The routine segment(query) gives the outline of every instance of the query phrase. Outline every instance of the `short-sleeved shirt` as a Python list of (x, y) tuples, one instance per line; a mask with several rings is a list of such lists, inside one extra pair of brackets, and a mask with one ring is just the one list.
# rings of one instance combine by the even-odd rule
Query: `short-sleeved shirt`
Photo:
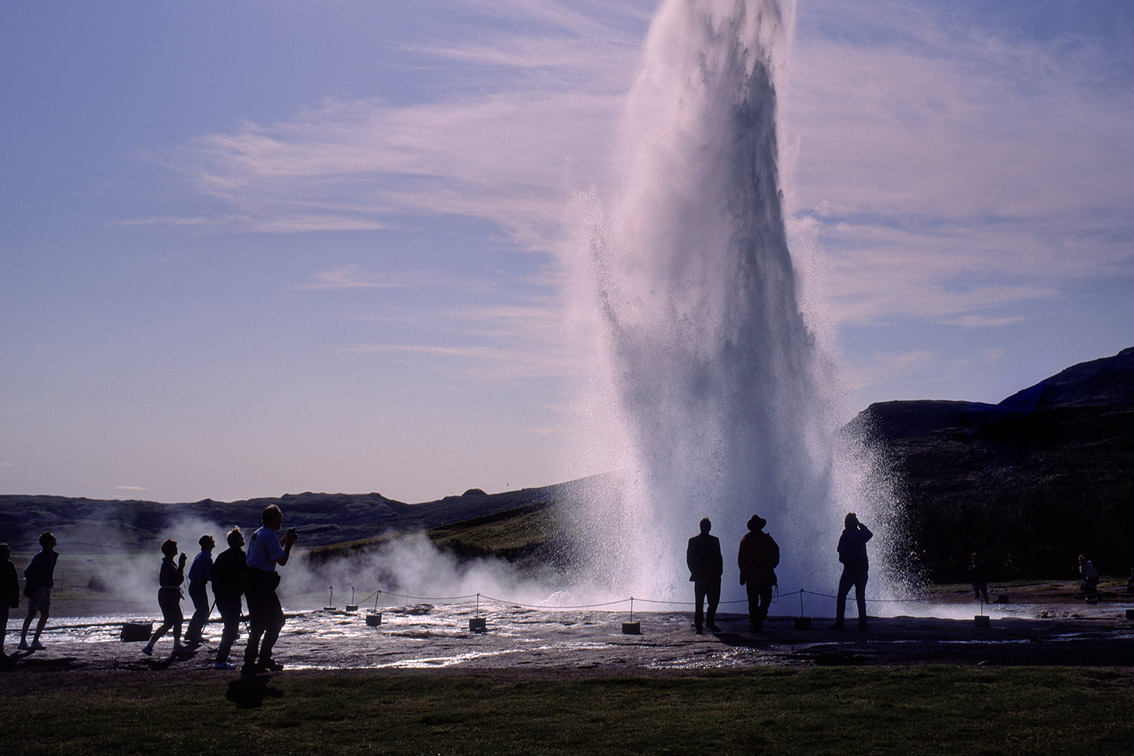
[(247, 564), (249, 568), (275, 572), (277, 560), (283, 558), (286, 552), (280, 543), (278, 533), (263, 525), (252, 535), (248, 545), (247, 554)]

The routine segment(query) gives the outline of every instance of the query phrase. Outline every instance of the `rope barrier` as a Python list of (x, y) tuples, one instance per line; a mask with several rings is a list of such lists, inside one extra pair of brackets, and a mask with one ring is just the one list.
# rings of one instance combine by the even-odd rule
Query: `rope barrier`
[[(457, 602), (483, 599), (494, 603), (538, 610), (571, 610), (594, 609), (632, 603), (634, 601), (650, 604), (679, 607), (686, 606), (696, 606), (694, 601), (646, 599), (635, 596), (598, 603), (567, 605), (538, 604), (528, 603), (490, 596), (480, 593), (455, 596), (419, 596), (399, 593), (377, 589), (358, 602), (360, 604), (383, 594), (395, 598), (431, 602)], [(799, 596), (801, 603), (801, 614), (803, 613), (802, 596), (807, 595), (828, 599), (837, 599), (836, 595), (821, 593), (804, 589), (800, 589), (789, 593), (777, 592), (771, 598), (772, 603), (789, 597)], [(896, 599), (867, 598), (866, 603), (909, 603), (934, 601), (934, 597), (913, 597)], [(719, 601), (719, 606), (749, 603), (747, 599)]]

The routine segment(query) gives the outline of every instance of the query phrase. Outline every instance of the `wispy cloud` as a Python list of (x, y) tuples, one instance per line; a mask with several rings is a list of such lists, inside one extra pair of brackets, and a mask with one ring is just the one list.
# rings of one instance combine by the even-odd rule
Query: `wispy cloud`
[[(1008, 324), (1003, 310), (1030, 301), (1059, 298), (1070, 280), (1130, 273), (1134, 264), (1134, 219), (1127, 207), (1134, 190), (1134, 158), (1128, 126), (1134, 119), (1134, 95), (1098, 73), (1107, 67), (1107, 48), (1075, 33), (1040, 41), (1013, 33), (1010, 20), (994, 32), (942, 7), (881, 1), (866, 3), (809, 2), (800, 6), (789, 79), (781, 89), (791, 166), (787, 171), (793, 232), (812, 229), (823, 249), (822, 288), (836, 322), (854, 325), (913, 319), (970, 327)], [(458, 4), (464, 14), (432, 40), (411, 42), (400, 49), (425, 64), (446, 68), (451, 78), (417, 102), (328, 98), (280, 121), (248, 121), (236, 129), (201, 136), (154, 158), (175, 169), (224, 210), (216, 216), (157, 216), (128, 223), (173, 223), (270, 233), (384, 229), (396, 218), (460, 216), (487, 220), (520, 248), (548, 250), (560, 236), (570, 191), (606, 179), (615, 125), (638, 62), (638, 51), (653, 3), (607, 0), (577, 3), (469, 0)], [(295, 288), (301, 290), (376, 288), (394, 283), (331, 270)]]
[(375, 288), (400, 288), (406, 284), (374, 281), (359, 265), (347, 265), (317, 273), (306, 283), (290, 287), (294, 291), (314, 291)]
[(946, 325), (953, 325), (968, 328), (994, 328), (1018, 324), (1025, 321), (1024, 316), (1014, 316), (994, 317), (978, 315), (967, 315), (961, 317), (943, 320), (942, 323)]
[(1127, 210), (1134, 189), (1134, 154), (1128, 125), (1134, 121), (1134, 93), (1115, 90), (1097, 75), (1108, 53), (1096, 41), (1074, 33), (1042, 42), (1012, 34), (1010, 22), (995, 34), (940, 6), (911, 6), (903, 3), (839, 4), (819, 3), (802, 5), (787, 106), (789, 134), (799, 137), (793, 196), (798, 229), (816, 221), (820, 240), (831, 260), (826, 288), (836, 298), (835, 310), (842, 323), (865, 323), (915, 316), (962, 326), (1004, 324), (1004, 317), (975, 312), (1035, 299), (1060, 297), (1067, 280), (1133, 272), (1134, 219)]
[[(466, 20), (445, 26), (443, 38), (402, 48), (426, 61), (458, 63), (445, 93), (425, 102), (393, 103), (378, 99), (326, 99), (285, 120), (269, 123), (248, 121), (233, 131), (203, 135), (173, 150), (148, 156), (183, 174), (197, 190), (230, 210), (214, 219), (216, 224), (248, 231), (281, 232), (382, 228), (391, 216), (465, 216), (488, 220), (506, 231), (519, 246), (545, 248), (558, 233), (568, 192), (602, 175), (613, 124), (633, 71), (645, 9), (636, 3), (590, 2), (577, 7), (566, 4), (512, 0), (502, 3), (463, 2), (476, 13), (476, 23)], [(135, 220), (128, 223), (207, 223), (201, 218), (160, 217)]]

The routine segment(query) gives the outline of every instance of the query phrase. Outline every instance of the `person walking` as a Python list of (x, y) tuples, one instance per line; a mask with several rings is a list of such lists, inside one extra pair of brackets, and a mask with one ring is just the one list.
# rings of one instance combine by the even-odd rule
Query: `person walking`
[(0, 543), (0, 659), (6, 658), (4, 645), (10, 609), (18, 608), (20, 593), (18, 575), (15, 566), (10, 560), (11, 553), (8, 543)]
[(178, 553), (178, 543), (171, 539), (166, 539), (161, 546), (163, 557), (159, 571), (158, 603), (163, 615), (163, 624), (154, 632), (146, 646), (142, 650), (143, 654), (152, 655), (156, 642), (168, 631), (172, 629), (174, 642), (172, 654), (177, 656), (182, 650), (181, 639), (183, 616), (180, 603), (182, 597), (181, 586), (184, 580), (184, 570), (187, 556), (183, 553), (174, 561)]
[(242, 532), (238, 527), (228, 532), (226, 538), (229, 548), (218, 555), (212, 566), (211, 579), (216, 606), (223, 620), (223, 631), (214, 666), (217, 670), (230, 670), (236, 668), (228, 660), (232, 645), (239, 636), (239, 625), (241, 618), (244, 575), (246, 571), (246, 558), (242, 548), (246, 542)]
[(986, 565), (984, 561), (977, 552), (972, 552), (968, 569), (974, 592), (974, 599), (986, 603), (990, 603), (988, 594)]
[(196, 646), (202, 642), (202, 632), (210, 614), (210, 605), (206, 588), (208, 583), (213, 565), (212, 552), (215, 547), (213, 535), (204, 535), (199, 539), (200, 551), (193, 561), (188, 574), (188, 592), (194, 606), (194, 612), (188, 624), (185, 634), (186, 643)]
[(245, 652), (242, 674), (249, 676), (262, 671), (280, 671), (284, 667), (272, 657), (272, 651), (285, 622), (281, 605), (276, 592), (280, 579), (275, 567), (286, 565), (297, 536), (294, 529), (288, 529), (282, 537), (278, 533), (282, 525), (282, 513), (276, 505), (270, 505), (261, 512), (262, 525), (251, 537), (248, 549), (245, 588), (250, 621), (249, 638)]
[[(719, 603), (723, 570), (723, 560), (719, 539), (710, 535), (711, 521), (706, 517), (699, 520), (700, 534), (689, 539), (687, 547), (687, 565), (691, 574), (689, 579), (694, 583), (695, 601), (695, 627), (697, 634), (703, 634), (703, 626), (707, 624), (710, 630), (715, 631), (720, 629), (715, 623), (715, 615)], [(707, 600), (707, 613), (703, 606)]]
[(844, 522), (845, 527), (838, 544), (839, 561), (844, 565), (839, 584), (836, 609), (836, 622), (832, 629), (843, 630), (846, 600), (851, 586), (855, 587), (859, 629), (864, 631), (867, 627), (867, 618), (865, 594), (869, 568), (866, 545), (873, 535), (869, 529), (859, 521), (854, 513), (847, 513)]
[[(50, 615), (51, 593), (54, 583), (53, 577), (58, 555), (53, 549), (57, 544), (56, 538), (49, 530), (40, 535), (39, 542), (42, 550), (34, 556), (25, 571), (25, 586), (24, 595), (28, 597), (28, 609), (23, 624), (19, 646), (19, 650), (43, 650), (40, 638)], [(30, 625), (38, 611), (40, 617), (34, 633), (32, 644), (28, 645), (26, 638)]]
[(738, 552), (738, 564), (740, 571), (740, 584), (745, 586), (747, 592), (751, 630), (758, 632), (763, 632), (763, 622), (768, 613), (774, 585), (778, 584), (774, 569), (779, 564), (780, 554), (778, 545), (771, 535), (762, 531), (768, 522), (758, 515), (753, 515), (747, 523), (749, 531), (741, 540)]
[(1091, 561), (1085, 555), (1079, 554), (1078, 559), (1080, 576), (1082, 577), (1081, 590), (1084, 594), (1092, 595), (1098, 592), (1099, 573)]

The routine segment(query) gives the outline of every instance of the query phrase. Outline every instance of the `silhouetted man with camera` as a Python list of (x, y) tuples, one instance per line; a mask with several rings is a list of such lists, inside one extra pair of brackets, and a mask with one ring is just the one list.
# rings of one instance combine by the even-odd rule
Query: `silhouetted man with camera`
[(280, 671), (284, 667), (273, 659), (272, 651), (284, 624), (282, 608), (276, 592), (279, 582), (276, 566), (286, 565), (297, 536), (294, 529), (288, 529), (282, 537), (278, 533), (282, 525), (282, 513), (276, 505), (270, 505), (262, 511), (263, 526), (253, 533), (249, 542), (247, 554), (247, 570), (245, 574), (245, 592), (249, 614), (249, 638), (242, 669), (243, 675), (252, 675), (264, 671)]

